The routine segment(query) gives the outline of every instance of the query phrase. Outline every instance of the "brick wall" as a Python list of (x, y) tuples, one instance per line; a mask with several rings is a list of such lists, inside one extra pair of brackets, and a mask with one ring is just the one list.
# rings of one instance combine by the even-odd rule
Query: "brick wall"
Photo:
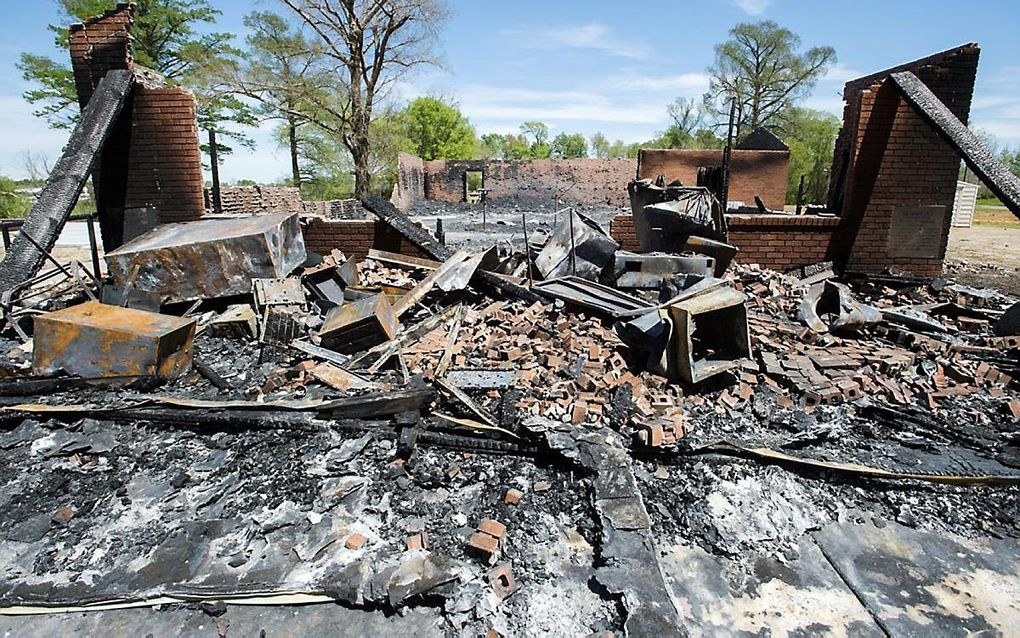
[[(832, 241), (840, 223), (839, 219), (834, 217), (767, 215), (727, 215), (729, 230), (729, 242), (741, 249), (736, 258), (739, 263), (748, 264), (755, 263), (767, 268), (781, 271), (829, 260)], [(634, 228), (632, 215), (622, 214), (614, 217), (610, 224), (610, 234), (620, 244), (623, 250), (640, 251)]]
[[(295, 187), (251, 185), (252, 186), (221, 186), (220, 193), (220, 199), (223, 214), (257, 214), (283, 212), (299, 212), (303, 210), (303, 203), (300, 188)], [(208, 210), (212, 210), (211, 189), (205, 189), (205, 205)]]
[[(960, 160), (953, 149), (918, 115), (888, 78), (889, 73), (906, 69), (915, 73), (960, 120), (967, 123), (980, 51), (976, 45), (966, 45), (848, 83), (843, 94), (846, 104), (843, 129), (837, 142), (832, 183), (830, 187), (830, 207), (841, 212), (843, 220), (834, 249), (837, 261), (854, 270), (878, 273), (886, 268), (928, 278), (940, 274), (950, 231), (951, 214)], [(936, 251), (929, 257), (898, 257), (897, 238), (889, 236), (894, 212), (932, 206), (945, 208), (942, 227), (934, 242)]]
[[(113, 125), (93, 174), (104, 247), (109, 250), (158, 223), (199, 219), (204, 211), (201, 162), (193, 97), (183, 89), (158, 85), (151, 80), (152, 75), (136, 72), (136, 83), (117, 122)], [(107, 71), (114, 69), (135, 70), (131, 50), (132, 7), (127, 4), (118, 4), (116, 8), (69, 29), (69, 45), (74, 79), (80, 106), (84, 106)]]
[[(732, 153), (729, 193), (730, 202), (740, 201), (753, 207), (756, 194), (771, 209), (782, 210), (786, 202), (790, 155), (789, 151), (735, 149)], [(639, 179), (654, 179), (660, 175), (665, 176), (667, 183), (677, 179), (690, 186), (696, 185), (699, 167), (722, 166), (722, 150), (676, 149), (659, 150), (655, 149), (643, 149), (639, 151), (637, 171)]]
[(483, 171), (488, 201), (502, 203), (529, 205), (553, 205), (554, 196), (559, 192), (561, 200), (582, 205), (623, 207), (628, 205), (626, 186), (636, 175), (636, 159), (542, 159), (538, 160), (437, 160), (425, 162), (425, 193), (428, 199), (449, 202), (463, 202), (463, 176), (466, 171)]
[(133, 107), (130, 114), (132, 130), (129, 146), (125, 201), (126, 214), (139, 209), (154, 209), (161, 224), (199, 219), (204, 211), (203, 182), (194, 97), (187, 91), (178, 87), (152, 88), (136, 85), (133, 97)]
[(389, 225), (379, 220), (331, 220), (318, 217), (307, 216), (302, 218), (302, 232), (306, 248), (322, 255), (329, 253), (332, 249), (339, 249), (347, 255), (362, 260), (372, 248), (418, 257), (428, 257), (422, 251), (408, 241)]
[(399, 210), (408, 211), (420, 204), (425, 198), (425, 167), (424, 162), (421, 158), (401, 152), (398, 156), (397, 179), (391, 197), (391, 201)]
[(767, 268), (782, 271), (829, 260), (832, 241), (840, 223), (837, 217), (768, 215), (728, 215), (729, 242), (741, 249), (736, 258), (742, 264), (755, 263)]

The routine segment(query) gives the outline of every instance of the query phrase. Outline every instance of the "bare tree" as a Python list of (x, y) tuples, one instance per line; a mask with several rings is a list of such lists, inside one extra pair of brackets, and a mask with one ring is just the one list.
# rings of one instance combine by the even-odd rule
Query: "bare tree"
[(50, 160), (42, 153), (30, 150), (24, 150), (20, 155), (23, 168), (30, 181), (34, 183), (43, 182), (47, 179), (51, 170)]
[(436, 63), (433, 53), (438, 26), (448, 15), (443, 0), (281, 0), (305, 23), (322, 43), (324, 60), (328, 60), (335, 85), (308, 92), (306, 103), (295, 108), (281, 107), (337, 136), (351, 154), (355, 170), (355, 195), (360, 198), (368, 194), (370, 185), (371, 140), (369, 130), (374, 109), (395, 81), (417, 66)]
[(702, 104), (692, 98), (684, 97), (679, 97), (667, 106), (667, 112), (672, 120), (675, 127), (684, 134), (692, 137), (698, 128), (701, 127), (704, 117), (704, 112)]

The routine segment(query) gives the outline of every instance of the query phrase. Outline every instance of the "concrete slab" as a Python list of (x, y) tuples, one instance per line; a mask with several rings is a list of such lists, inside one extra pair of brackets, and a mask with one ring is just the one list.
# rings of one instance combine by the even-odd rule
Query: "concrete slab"
[(1020, 547), (1016, 540), (982, 539), (972, 540), (950, 535), (912, 529), (890, 522), (884, 526), (843, 524), (825, 527), (815, 535), (816, 541), (827, 558), (868, 609), (887, 635), (910, 637), (981, 635), (1014, 635), (1020, 618)]
[(763, 557), (751, 557), (753, 575), (741, 588), (735, 588), (725, 576), (734, 561), (712, 555), (697, 546), (678, 545), (663, 549), (665, 553), (659, 560), (680, 609), (681, 616), (691, 637), (708, 636), (812, 635), (877, 637), (884, 635), (868, 612), (831, 566), (811, 539), (805, 536), (801, 541), (799, 558), (785, 565)]

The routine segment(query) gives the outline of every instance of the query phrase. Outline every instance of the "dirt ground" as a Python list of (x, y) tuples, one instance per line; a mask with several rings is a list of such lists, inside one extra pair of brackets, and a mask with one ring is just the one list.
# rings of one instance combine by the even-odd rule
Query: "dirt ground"
[(987, 266), (990, 268), (968, 269), (951, 268), (954, 278), (962, 283), (978, 287), (996, 288), (1008, 294), (1020, 295), (1020, 224), (1014, 216), (1006, 210), (990, 209), (979, 209), (975, 217), (975, 224), (969, 228), (952, 228), (947, 253), (947, 260), (966, 262), (971, 266)]

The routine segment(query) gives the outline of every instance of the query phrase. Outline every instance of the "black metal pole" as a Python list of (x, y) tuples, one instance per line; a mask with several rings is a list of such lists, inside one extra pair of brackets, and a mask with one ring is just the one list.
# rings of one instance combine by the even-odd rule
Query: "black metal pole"
[(736, 97), (731, 99), (731, 106), (729, 116), (726, 144), (723, 155), (723, 172), (722, 199), (721, 203), (723, 214), (726, 213), (728, 205), (728, 194), (730, 174), (730, 168), (732, 152), (734, 122), (736, 110)]
[(570, 242), (571, 249), (570, 250), (571, 276), (576, 276), (575, 242), (574, 234), (573, 211), (572, 207), (567, 210), (569, 222)]
[(97, 280), (101, 280), (102, 276), (100, 270), (100, 262), (98, 252), (97, 241), (94, 222), (95, 216), (90, 214), (87, 218), (87, 224), (92, 262), (95, 276)]
[(522, 224), (524, 236), (526, 257), (526, 267), (528, 278), (529, 288), (533, 286), (532, 275), (532, 268), (530, 246), (528, 239), (528, 235), (526, 223), (526, 215), (524, 211), (521, 212), (522, 220)]
[(2, 228), (2, 233), (5, 250), (9, 249), (11, 243), (10, 228), (5, 222), (0, 228)]
[(800, 215), (802, 211), (802, 207), (804, 194), (805, 176), (801, 175), (800, 177), (796, 202), (796, 214)]
[(222, 207), (220, 189), (220, 183), (218, 167), (218, 151), (215, 130), (210, 128), (208, 132), (209, 145), (212, 182), (212, 199), (213, 209), (216, 214), (222, 214)]

